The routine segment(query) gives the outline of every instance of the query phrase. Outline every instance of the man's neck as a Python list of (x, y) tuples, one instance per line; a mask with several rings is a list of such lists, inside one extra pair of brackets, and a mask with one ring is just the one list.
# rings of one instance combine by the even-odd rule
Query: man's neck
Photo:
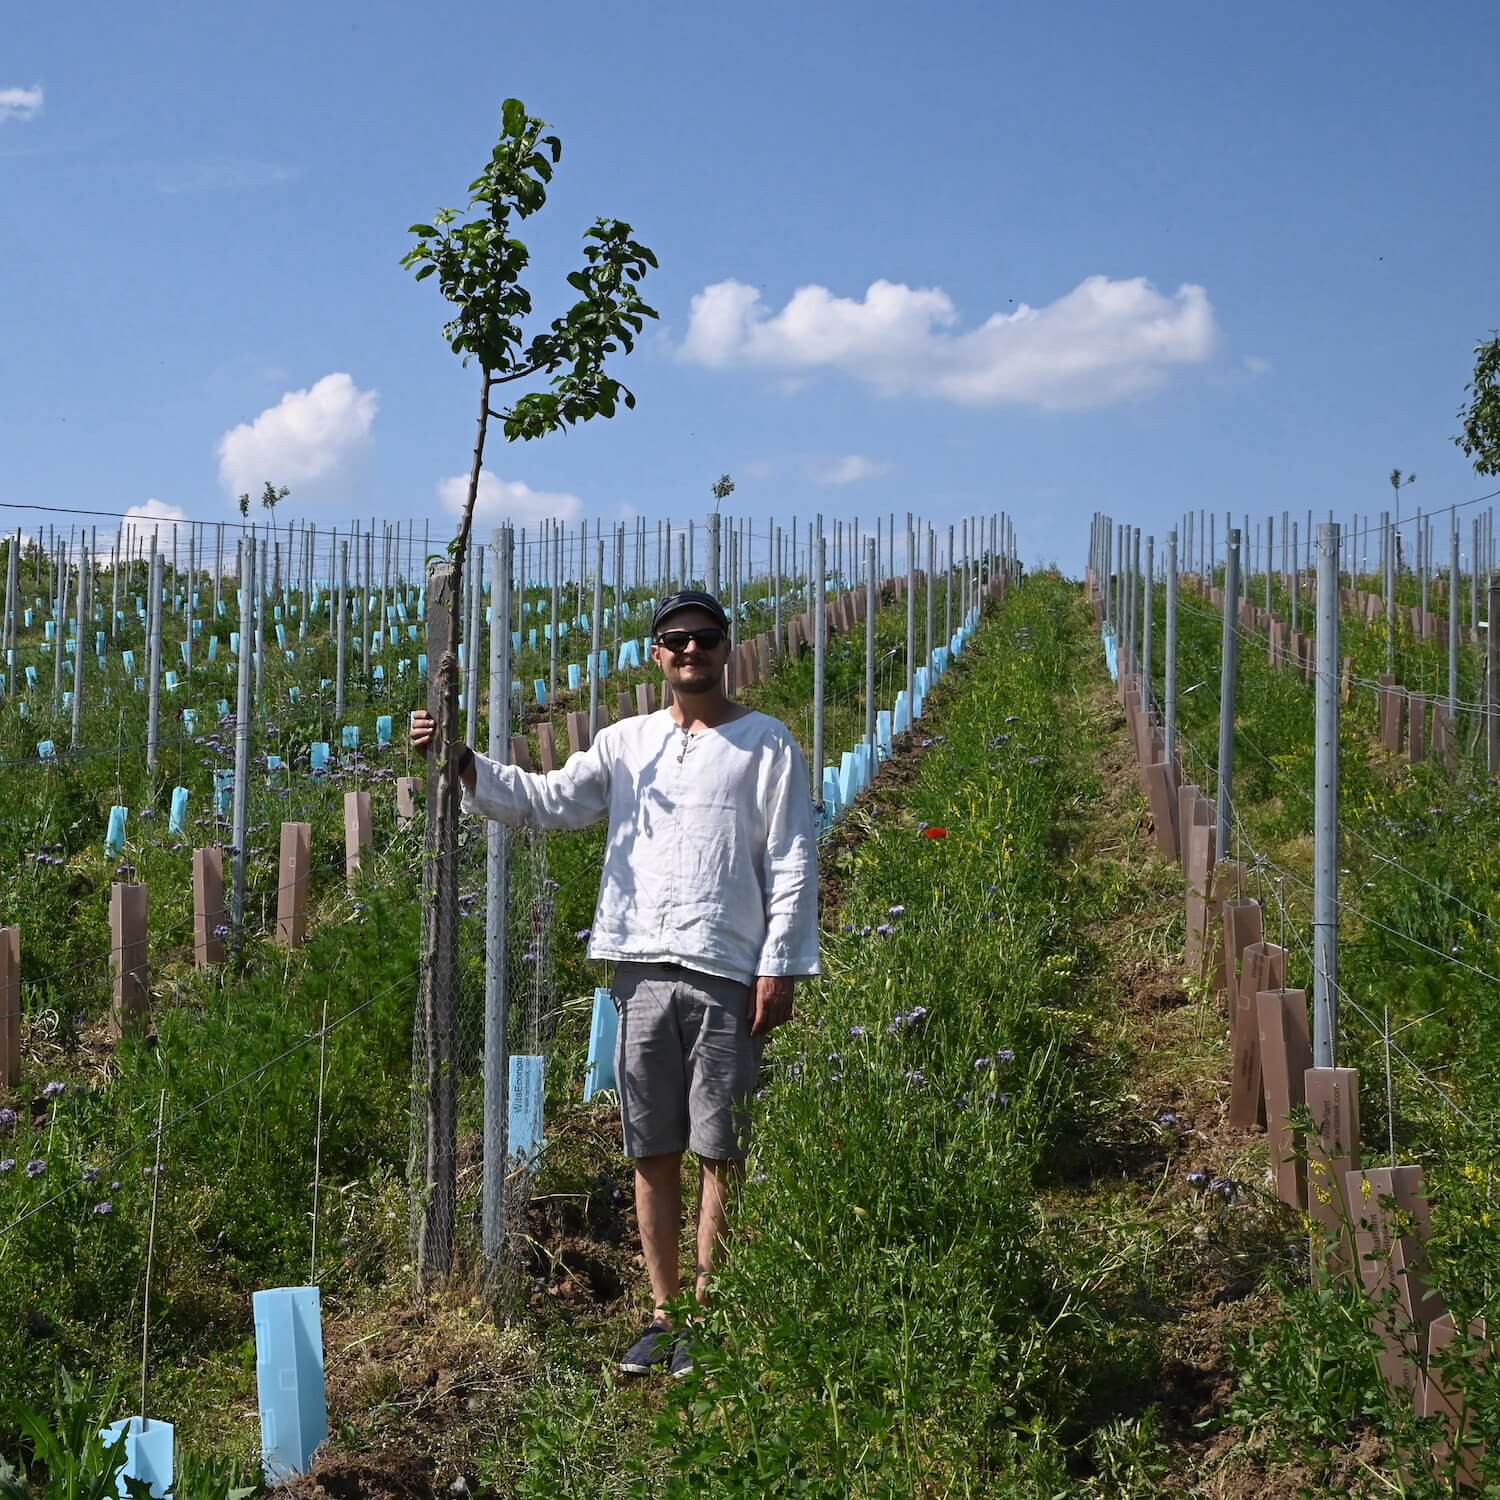
[(668, 710), (676, 724), (689, 731), (714, 728), (741, 716), (744, 710), (724, 693), (720, 687), (712, 691), (699, 694), (684, 694), (674, 688)]

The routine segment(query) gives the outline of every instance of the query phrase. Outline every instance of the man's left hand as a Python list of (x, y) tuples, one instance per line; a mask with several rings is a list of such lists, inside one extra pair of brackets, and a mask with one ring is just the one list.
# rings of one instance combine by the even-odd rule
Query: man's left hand
[(750, 1032), (751, 1037), (763, 1036), (790, 1019), (793, 1007), (794, 979), (784, 976), (758, 976), (754, 982), (752, 993), (752, 1010)]

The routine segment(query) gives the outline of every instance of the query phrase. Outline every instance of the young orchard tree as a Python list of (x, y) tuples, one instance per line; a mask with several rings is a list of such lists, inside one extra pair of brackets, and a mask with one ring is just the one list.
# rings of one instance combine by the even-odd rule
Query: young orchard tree
[[(449, 751), (458, 734), (458, 643), (461, 611), (451, 608), (458, 581), (463, 579), (489, 424), (497, 421), (508, 441), (536, 439), (635, 405), (635, 395), (605, 370), (609, 356), (630, 353), (646, 319), (658, 316), (640, 297), (639, 284), (658, 260), (622, 220), (599, 218), (584, 233), (583, 266), (566, 277), (578, 300), (545, 328), (529, 331), (533, 297), (521, 280), (529, 265), (528, 247), (513, 234), (513, 223), (542, 209), (562, 145), (516, 98), (502, 105), (500, 136), (482, 173), (470, 184), (468, 210), (440, 209), (430, 222), (410, 226), (416, 242), (401, 261), (420, 281), (433, 276), (454, 314), (442, 330), (453, 352), (480, 370), (477, 430), (461, 522), (450, 545), (449, 638), (433, 668), (436, 728), (432, 749), (436, 784), (427, 808), (422, 986), (428, 1037), (428, 1138), (426, 1191), (420, 1261), (425, 1272), (447, 1273), (452, 1263), (457, 1080), (448, 1048), (455, 1000), (452, 958), (440, 963), (442, 929), (457, 931), (438, 892), (449, 884), (438, 864), (456, 848), (459, 780), (451, 772)], [(502, 391), (510, 385), (524, 388), (507, 405)]]
[(1476, 472), (1482, 475), (1500, 475), (1500, 335), (1494, 335), (1477, 345), (1474, 351), (1476, 361), (1473, 378), (1465, 388), (1471, 399), (1458, 413), (1463, 432), (1453, 440), (1473, 462)]

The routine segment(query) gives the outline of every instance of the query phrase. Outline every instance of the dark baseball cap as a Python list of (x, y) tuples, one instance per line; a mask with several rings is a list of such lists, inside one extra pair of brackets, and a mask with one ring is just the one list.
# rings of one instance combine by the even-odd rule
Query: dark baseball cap
[(722, 629), (729, 630), (728, 616), (720, 602), (709, 593), (698, 590), (684, 590), (667, 596), (659, 603), (654, 612), (651, 625), (651, 633), (654, 638), (658, 634), (663, 623), (669, 616), (685, 608), (699, 608), (710, 614)]

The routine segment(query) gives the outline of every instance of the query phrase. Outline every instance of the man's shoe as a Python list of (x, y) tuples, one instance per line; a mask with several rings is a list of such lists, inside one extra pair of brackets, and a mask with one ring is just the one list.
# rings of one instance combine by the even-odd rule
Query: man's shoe
[(671, 1347), (669, 1370), (673, 1379), (681, 1379), (693, 1373), (694, 1365), (690, 1342), (690, 1333), (685, 1329), (675, 1337)]
[(645, 1375), (651, 1373), (654, 1369), (667, 1363), (672, 1353), (672, 1330), (653, 1320), (622, 1358), (619, 1366), (620, 1372), (631, 1375)]

